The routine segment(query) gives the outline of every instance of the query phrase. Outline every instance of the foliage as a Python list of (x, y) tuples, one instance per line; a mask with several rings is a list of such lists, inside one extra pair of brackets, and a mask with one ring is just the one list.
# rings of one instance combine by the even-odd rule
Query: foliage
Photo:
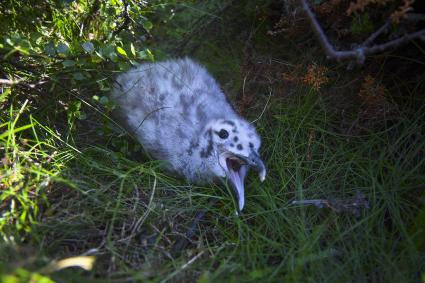
[[(289, 18), (283, 21), (274, 1), (247, 3), (240, 1), (152, 1), (117, 0), (31, 1), (31, 6), (23, 1), (0, 1), (0, 61), (0, 281), (9, 282), (201, 281), (264, 282), (418, 281), (424, 269), (424, 169), (423, 99), (417, 96), (424, 88), (422, 72), (406, 72), (402, 66), (413, 70), (418, 58), (396, 58), (396, 68), (390, 68), (391, 58), (378, 59), (364, 69), (347, 73), (345, 66), (322, 61), (317, 46), (311, 43), (311, 35)], [(227, 185), (193, 186), (162, 172), (161, 161), (151, 161), (133, 138), (117, 125), (111, 113), (115, 107), (108, 97), (115, 73), (127, 70), (141, 61), (150, 61), (165, 54), (193, 56), (209, 67), (241, 112), (254, 121), (263, 139), (262, 154), (266, 157), (269, 174), (265, 183), (260, 184), (255, 175), (248, 178), (246, 211), (239, 216), (234, 215), (236, 204)], [(346, 200), (358, 195), (365, 196), (371, 206), (360, 214), (292, 204), (293, 200), (323, 199)], [(185, 234), (200, 211), (206, 211), (204, 218), (196, 226), (196, 235), (187, 239)], [(187, 240), (187, 246), (175, 248), (182, 239)], [(360, 20), (360, 33), (368, 23)], [(333, 10), (325, 6), (323, 14)], [(396, 98), (396, 93), (409, 94)], [(419, 46), (417, 52), (425, 54)]]
[(389, 5), (390, 3), (394, 3), (399, 4), (399, 1), (403, 3), (397, 7), (396, 11), (395, 9), (390, 16), (393, 23), (398, 23), (405, 17), (408, 12), (413, 10), (412, 5), (416, 0), (405, 0), (401, 1), (389, 0), (357, 0), (356, 2), (352, 1), (349, 6), (347, 10), (347, 14), (350, 15), (355, 13), (364, 12), (365, 8), (372, 5), (383, 6)]
[[(32, 228), (41, 220), (43, 213), (52, 209), (51, 194), (60, 188), (77, 188), (70, 179), (64, 179), (63, 171), (70, 161), (81, 155), (74, 140), (78, 122), (92, 116), (89, 112), (94, 110), (102, 114), (101, 119), (103, 125), (98, 129), (98, 133), (110, 132), (111, 119), (107, 115), (115, 107), (107, 97), (114, 73), (127, 70), (142, 60), (153, 60), (153, 55), (146, 45), (146, 39), (153, 26), (148, 17), (152, 12), (152, 6), (143, 2), (129, 1), (58, 1), (54, 0), (40, 1), (20, 1), (9, 0), (0, 2), (0, 20), (2, 24), (0, 28), (1, 87), (0, 100), (0, 150), (1, 166), (0, 175), (1, 201), (0, 234), (5, 242), (12, 245), (41, 240)], [(2, 281), (19, 282), (49, 282), (47, 278), (21, 268), (3, 278)]]
[[(25, 5), (20, 1), (2, 1), (1, 21), (5, 23), (0, 40), (0, 54), (2, 58), (1, 74), (7, 78), (3, 86), (1, 109), (10, 115), (2, 116), (2, 127), (6, 130), (1, 136), (5, 152), (3, 164), (6, 170), (2, 179), (4, 187), (16, 192), (21, 189), (11, 189), (13, 184), (24, 184), (20, 181), (25, 176), (31, 180), (25, 173), (20, 173), (17, 167), (29, 168), (22, 164), (18, 167), (20, 160), (32, 162), (39, 166), (47, 138), (51, 141), (71, 142), (71, 134), (75, 129), (76, 120), (82, 120), (87, 117), (81, 104), (90, 102), (100, 105), (108, 112), (114, 107), (105, 94), (109, 91), (113, 72), (127, 70), (141, 60), (153, 60), (152, 54), (140, 38), (140, 27), (144, 33), (153, 26), (146, 16), (151, 10), (142, 3), (119, 1), (95, 1), (91, 3), (86, 1), (35, 1), (32, 6)], [(28, 114), (23, 122), (19, 117), (38, 110), (45, 111), (53, 110), (57, 116), (65, 114), (68, 132), (64, 140), (47, 125), (43, 125)], [(20, 132), (30, 127), (33, 133), (23, 144), (28, 150), (24, 158), (18, 156), (25, 153), (24, 148), (20, 148), (23, 138)], [(43, 105), (32, 105), (29, 99), (38, 99), (46, 95), (50, 96)], [(47, 150), (53, 154), (59, 147), (50, 143)], [(26, 97), (26, 92), (30, 93), (23, 105), (19, 105), (19, 97)], [(49, 136), (39, 141), (39, 129)], [(130, 21), (122, 28), (122, 17), (129, 17)], [(30, 159), (31, 154), (37, 155), (37, 162)], [(54, 155), (48, 154), (49, 161), (54, 161)], [(25, 12), (18, 13), (19, 8)], [(89, 93), (97, 93), (90, 97)], [(55, 175), (52, 171), (48, 175)], [(25, 220), (26, 216), (19, 218)], [(39, 171), (37, 175), (41, 179)]]

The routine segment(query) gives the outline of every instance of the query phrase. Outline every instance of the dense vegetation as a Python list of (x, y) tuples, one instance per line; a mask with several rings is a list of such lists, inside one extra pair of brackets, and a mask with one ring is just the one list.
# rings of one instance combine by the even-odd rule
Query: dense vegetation
[[(227, 1), (45, 0), (25, 1), (3, 0), (0, 6), (0, 282), (74, 282), (145, 281), (253, 282), (425, 282), (425, 171), (424, 90), (425, 52), (423, 42), (415, 41), (398, 50), (368, 58), (364, 64), (347, 70), (348, 63), (327, 61), (296, 4), (290, 1)], [(108, 96), (114, 76), (142, 62), (189, 55), (204, 64), (219, 81), (241, 114), (254, 121), (263, 139), (262, 153), (269, 171), (265, 184), (251, 176), (247, 179), (246, 207), (244, 213), (237, 217), (230, 188), (215, 185), (196, 187), (166, 175), (161, 168), (161, 161), (149, 160), (141, 147), (110, 115), (115, 106)], [(338, 30), (351, 40), (364, 39), (383, 21), (372, 8), (350, 16), (339, 12), (349, 7), (350, 1), (315, 1), (315, 10), (326, 25), (336, 24), (337, 29), (328, 28), (332, 37), (340, 40)], [(399, 9), (393, 0), (386, 8), (386, 16)]]

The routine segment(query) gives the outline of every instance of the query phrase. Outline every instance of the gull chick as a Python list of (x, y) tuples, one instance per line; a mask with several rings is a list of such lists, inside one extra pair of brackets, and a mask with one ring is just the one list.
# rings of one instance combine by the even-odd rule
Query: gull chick
[(266, 174), (266, 168), (259, 155), (259, 150), (261, 143), (260, 138), (253, 125), (237, 114), (227, 98), (213, 77), (209, 74), (205, 68), (188, 58), (141, 64), (139, 67), (118, 76), (111, 96), (116, 100), (118, 114), (127, 126), (135, 135), (146, 151), (154, 158), (165, 161), (167, 169), (185, 178), (192, 183), (203, 184), (216, 181), (221, 178), (229, 180), (235, 190), (238, 199), (239, 211), (244, 208), (244, 180), (251, 166), (259, 172), (260, 181), (264, 181)]

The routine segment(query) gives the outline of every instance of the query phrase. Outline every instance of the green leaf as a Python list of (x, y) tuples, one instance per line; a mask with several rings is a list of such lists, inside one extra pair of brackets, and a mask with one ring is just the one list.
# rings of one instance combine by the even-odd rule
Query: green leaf
[(99, 52), (100, 55), (110, 59), (111, 61), (116, 62), (118, 58), (118, 56), (115, 51), (116, 47), (114, 45), (110, 44), (108, 44), (100, 49)]
[(94, 63), (99, 63), (105, 60), (105, 59), (99, 52), (95, 52), (95, 55), (91, 57), (91, 62)]
[(70, 67), (75, 66), (76, 62), (72, 60), (64, 60), (62, 63), (62, 64), (66, 69), (66, 67)]
[(133, 44), (134, 43), (130, 43), (130, 49), (133, 56), (136, 57), (136, 50)]
[(99, 100), (99, 102), (103, 105), (104, 105), (108, 104), (109, 100), (107, 96), (102, 96)]
[(7, 100), (8, 97), (11, 93), (11, 89), (9, 88), (5, 88), (3, 91), (3, 93), (0, 93), (0, 103), (5, 102), (3, 101)]
[(37, 273), (33, 273), (31, 278), (32, 279), (28, 281), (30, 282), (47, 283), (55, 283), (55, 281), (48, 277), (44, 275)]
[(80, 111), (80, 113), (78, 117), (76, 117), (80, 120), (85, 120), (87, 118), (87, 114), (85, 112), (81, 111)]
[(55, 56), (56, 55), (56, 51), (54, 43), (50, 42), (44, 45), (44, 51), (47, 55), (51, 56)]
[(31, 37), (32, 42), (35, 42), (35, 44), (39, 45), (41, 44), (43, 39), (43, 35), (41, 33), (37, 32), (33, 32), (30, 37)]
[(136, 66), (136, 67), (140, 65), (137, 61), (133, 60), (129, 60), (129, 63), (130, 61), (131, 65)]
[(64, 43), (60, 43), (56, 49), (58, 53), (58, 55), (62, 56), (63, 57), (67, 56), (69, 53), (69, 47), (68, 45)]
[(7, 44), (11, 45), (9, 46), (14, 46), (15, 45), (10, 38), (6, 38), (6, 40), (5, 40)]
[(143, 26), (145, 30), (149, 31), (151, 30), (153, 26), (152, 22), (151, 22), (148, 20), (147, 20), (143, 22)]
[(82, 73), (78, 72), (77, 72), (73, 74), (73, 78), (78, 81), (84, 80), (85, 78), (85, 77)]
[(155, 60), (154, 57), (153, 53), (149, 50), (151, 49), (146, 49), (146, 53), (148, 57), (148, 58), (150, 61), (154, 61)]
[(119, 54), (127, 58), (128, 56), (125, 50), (121, 47), (117, 46), (116, 49)]
[(83, 49), (88, 53), (90, 53), (90, 54), (94, 52), (95, 50), (95, 48), (92, 42), (86, 42), (82, 44)]
[(127, 62), (118, 62), (118, 66), (121, 71), (128, 71), (131, 67), (131, 65)]
[(109, 57), (111, 61), (116, 62), (118, 61), (118, 55), (114, 52), (110, 52), (112, 53), (108, 54), (108, 58)]
[(146, 51), (144, 49), (143, 51), (139, 51), (138, 54), (139, 58), (142, 59), (147, 59), (148, 57), (148, 55)]

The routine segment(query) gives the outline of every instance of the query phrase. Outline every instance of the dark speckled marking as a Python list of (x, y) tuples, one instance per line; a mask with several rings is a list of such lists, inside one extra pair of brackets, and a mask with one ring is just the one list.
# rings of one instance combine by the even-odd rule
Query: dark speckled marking
[(192, 91), (191, 94), (193, 96), (199, 97), (203, 95), (205, 92), (204, 90), (200, 89), (196, 89)]
[(199, 142), (195, 141), (197, 142), (191, 141), (189, 148), (188, 147), (187, 152), (189, 155), (190, 156), (192, 155), (194, 150), (199, 147)]
[(161, 101), (164, 101), (167, 95), (166, 93), (161, 93), (159, 97), (160, 102)]
[(197, 140), (196, 142), (192, 141), (190, 144), (190, 147), (195, 149), (199, 147), (199, 143)]
[(188, 138), (187, 134), (180, 128), (177, 128), (176, 131), (176, 135), (182, 140), (186, 139), (187, 138)]
[(190, 113), (190, 108), (194, 106), (195, 102), (195, 100), (193, 97), (189, 97), (183, 93), (181, 93), (180, 96), (180, 103), (182, 106), (184, 115), (189, 115)]
[(199, 123), (204, 124), (205, 124), (206, 118), (207, 116), (204, 110), (204, 105), (200, 104), (196, 109), (196, 115)]
[(237, 147), (238, 150), (242, 150), (243, 148), (242, 144), (238, 144)]
[(235, 123), (232, 121), (228, 120), (224, 120), (223, 123), (223, 124), (227, 124), (233, 126), (235, 126)]
[(230, 147), (234, 147), (234, 144), (232, 143), (231, 142)]
[(233, 140), (235, 142), (237, 142), (238, 141), (238, 137), (236, 135)]
[(253, 143), (250, 142), (249, 145), (250, 148), (253, 148), (254, 147)]
[(202, 149), (200, 153), (200, 157), (202, 158), (206, 158), (210, 156), (211, 156), (213, 149), (213, 142), (212, 133), (212, 129), (210, 129), (203, 135), (208, 138), (208, 143), (207, 147)]
[(232, 131), (233, 133), (237, 133), (239, 132), (235, 129), (233, 129)]

